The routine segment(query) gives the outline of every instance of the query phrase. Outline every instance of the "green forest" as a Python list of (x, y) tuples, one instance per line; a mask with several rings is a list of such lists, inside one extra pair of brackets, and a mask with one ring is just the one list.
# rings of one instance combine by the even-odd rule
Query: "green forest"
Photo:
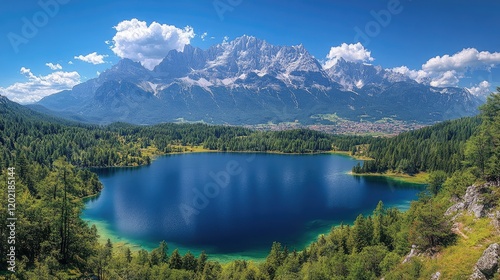
[[(416, 279), (429, 276), (425, 263), (416, 258), (402, 265), (402, 260), (414, 244), (422, 251), (438, 251), (456, 243), (457, 237), (451, 230), (451, 224), (442, 213), (450, 206), (450, 196), (463, 197), (466, 187), (476, 182), (500, 181), (500, 87), (481, 108), (481, 116), (445, 122), (390, 138), (381, 138), (330, 135), (308, 130), (296, 130), (273, 132), (259, 132), (239, 127), (198, 124), (163, 124), (152, 126), (140, 126), (118, 123), (107, 126), (89, 125), (60, 120), (37, 113), (4, 99), (0, 99), (0, 182), (9, 182), (9, 168), (15, 172), (16, 221), (16, 273), (7, 272), (7, 260), (9, 228), (4, 224), (0, 227), (1, 245), (0, 278), (13, 279), (381, 279)], [(348, 151), (355, 155), (363, 154), (373, 159), (352, 168), (355, 173), (384, 172), (390, 170), (410, 174), (429, 172), (428, 190), (404, 212), (385, 207), (381, 201), (370, 216), (359, 216), (352, 225), (337, 226), (302, 251), (292, 251), (278, 242), (273, 243), (264, 262), (242, 261), (222, 263), (211, 260), (205, 253), (195, 256), (189, 252), (183, 255), (163, 241), (152, 251), (141, 250), (134, 252), (127, 248), (115, 248), (111, 241), (100, 245), (96, 228), (89, 226), (79, 218), (83, 207), (82, 198), (98, 193), (103, 188), (96, 175), (88, 167), (133, 166), (149, 164), (156, 156), (176, 152), (184, 152), (197, 145), (209, 150), (296, 153), (313, 153), (331, 151)], [(0, 210), (0, 219), (5, 224), (10, 213), (3, 206)], [(488, 202), (495, 207), (499, 200), (498, 193), (492, 193)], [(0, 193), (0, 200), (7, 201), (8, 192)]]
[(467, 140), (478, 131), (481, 121), (480, 117), (470, 117), (440, 123), (430, 127), (426, 127), (418, 130), (406, 132), (392, 138), (375, 138), (368, 141), (369, 145), (365, 152), (367, 156), (373, 158), (374, 160), (365, 161), (362, 166), (357, 166), (353, 168), (353, 173), (382, 173), (388, 171), (393, 171), (410, 174), (440, 170), (451, 173), (460, 169), (465, 158), (465, 145)]

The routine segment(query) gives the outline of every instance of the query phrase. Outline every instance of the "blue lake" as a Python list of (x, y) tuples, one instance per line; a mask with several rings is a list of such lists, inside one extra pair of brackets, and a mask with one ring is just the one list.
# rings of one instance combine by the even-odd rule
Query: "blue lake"
[(156, 247), (161, 240), (167, 241), (170, 248), (179, 248), (182, 253), (188, 250), (196, 254), (204, 250), (210, 255), (221, 260), (235, 258), (262, 258), (268, 253), (273, 241), (278, 241), (292, 249), (302, 249), (322, 233), (327, 233), (331, 226), (342, 222), (351, 224), (359, 213), (369, 214), (381, 199), (387, 207), (407, 208), (421, 190), (421, 185), (410, 184), (382, 177), (364, 177), (352, 176), (347, 174), (358, 161), (346, 156), (325, 154), (315, 155), (294, 155), (231, 153), (199, 153), (165, 156), (157, 159), (149, 166), (133, 168), (109, 168), (95, 170), (104, 186), (100, 195), (87, 201), (82, 218), (97, 225), (100, 233), (115, 241), (120, 241), (150, 249)]

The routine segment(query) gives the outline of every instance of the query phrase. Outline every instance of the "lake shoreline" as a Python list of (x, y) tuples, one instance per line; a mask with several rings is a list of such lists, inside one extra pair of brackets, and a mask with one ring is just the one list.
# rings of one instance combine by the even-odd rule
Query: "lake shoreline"
[[(344, 151), (336, 150), (324, 151), (305, 153), (288, 153), (276, 151), (228, 151), (212, 150), (206, 149), (200, 146), (194, 146), (189, 150), (182, 152), (175, 152), (159, 155), (153, 159), (153, 160), (159, 157), (170, 155), (178, 155), (196, 153), (247, 153), (266, 154), (289, 155), (319, 155), (324, 154), (339, 155), (349, 157), (356, 160), (363, 160), (361, 161), (373, 160), (374, 159), (366, 156), (352, 155), (350, 151)], [(347, 173), (352, 176), (367, 176), (384, 177), (408, 183), (421, 184), (427, 184), (428, 173), (423, 172), (413, 175), (411, 175), (393, 172), (377, 173), (353, 173), (352, 171)], [(182, 147), (187, 148), (186, 145)]]
[[(368, 157), (362, 156), (353, 155), (348, 151), (336, 151), (332, 150), (328, 151), (322, 151), (302, 153), (289, 153), (277, 151), (230, 151), (212, 150), (204, 148), (201, 146), (178, 146), (189, 149), (181, 152), (160, 153), (152, 155), (151, 162), (150, 164), (157, 159), (161, 157), (172, 155), (199, 154), (197, 153), (242, 153), (249, 154), (253, 153), (258, 154), (288, 155), (316, 155), (329, 154), (346, 156), (358, 160), (371, 160), (373, 159)], [(121, 168), (134, 168), (146, 166), (149, 164), (143, 164), (141, 165), (113, 166), (89, 166), (84, 168), (91, 169)]]
[[(361, 160), (351, 155), (350, 152), (336, 151), (328, 151), (312, 153), (289, 153), (277, 152), (235, 151), (224, 151), (199, 149), (186, 150), (188, 151), (168, 153), (156, 156), (154, 158), (152, 162), (165, 156), (173, 155), (209, 153), (232, 154), (230, 153), (251, 154), (249, 153), (258, 154), (289, 155), (337, 155), (348, 158), (359, 160)], [(99, 241), (104, 244), (108, 238), (112, 240), (117, 247), (129, 246), (133, 251), (143, 249), (150, 250), (153, 248), (149, 245), (145, 246), (140, 242), (122, 237), (112, 232), (102, 224), (96, 226), (98, 227)], [(232, 254), (224, 255), (216, 254), (216, 256), (209, 258), (225, 263), (242, 259), (250, 261), (261, 262), (263, 258), (252, 254), (246, 255), (243, 251), (242, 254), (230, 255)], [(347, 172), (345, 173), (351, 176), (377, 176), (393, 178), (405, 182), (416, 183), (395, 174), (352, 174), (352, 172)], [(328, 234), (329, 230), (323, 230), (314, 234), (315, 238), (311, 239), (304, 248), (306, 248), (320, 236), (323, 234)], [(102, 190), (94, 195), (90, 195), (81, 199), (84, 201), (93, 197), (97, 197), (101, 194)], [(90, 225), (95, 224), (91, 219), (85, 219), (85, 222)], [(95, 169), (108, 168), (123, 168), (121, 167), (103, 167)], [(127, 168), (136, 167), (142, 167), (140, 166), (127, 166)]]
[(347, 173), (352, 176), (367, 177), (384, 177), (408, 183), (419, 184), (423, 184), (421, 185), (427, 184), (428, 175), (429, 174), (425, 172), (421, 172), (417, 174), (413, 175), (404, 174), (400, 173), (393, 172), (379, 173), (353, 173), (351, 170)]

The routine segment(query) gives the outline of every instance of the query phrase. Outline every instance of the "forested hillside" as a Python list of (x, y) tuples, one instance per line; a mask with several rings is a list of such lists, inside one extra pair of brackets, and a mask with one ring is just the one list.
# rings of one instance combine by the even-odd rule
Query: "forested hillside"
[[(200, 124), (164, 124), (153, 126), (140, 126), (118, 123), (105, 127), (80, 124), (61, 120), (36, 113), (0, 96), (0, 154), (1, 182), (7, 182), (9, 167), (15, 177), (17, 230), (16, 230), (18, 270), (22, 276), (25, 268), (31, 270), (42, 263), (48, 267), (51, 275), (60, 274), (59, 278), (64, 279), (71, 276), (64, 273), (74, 271), (76, 276), (83, 272), (96, 273), (93, 269), (100, 260), (96, 228), (90, 228), (79, 218), (83, 205), (81, 198), (98, 193), (102, 187), (96, 175), (86, 168), (91, 167), (122, 166), (136, 166), (150, 163), (153, 157), (172, 152), (183, 152), (191, 146), (204, 146), (209, 150), (233, 151), (316, 152), (332, 150), (332, 147), (349, 149), (353, 145), (360, 144), (363, 138), (338, 137), (304, 130), (264, 133), (238, 127), (218, 126), (211, 126)], [(6, 271), (6, 254), (9, 244), (3, 241), (0, 245), (2, 254), (0, 266), (1, 270)], [(0, 218), (5, 224), (8, 216), (7, 208), (2, 207), (0, 211)], [(5, 225), (0, 229), (1, 240), (7, 240), (8, 231)], [(28, 273), (24, 277), (42, 279), (44, 277)], [(3, 191), (0, 197), (3, 201), (7, 201), (7, 193)]]
[[(3, 276), (9, 279), (80, 279), (94, 276), (103, 279), (381, 279), (428, 279), (436, 266), (418, 258), (401, 265), (403, 258), (415, 244), (421, 252), (433, 256), (451, 246), (457, 246), (457, 236), (452, 231), (452, 222), (444, 216), (452, 196), (463, 197), (467, 186), (475, 182), (500, 181), (500, 92), (489, 97), (480, 117), (448, 122), (388, 139), (331, 136), (316, 132), (300, 130), (281, 132), (258, 132), (236, 127), (164, 124), (150, 127), (116, 124), (107, 127), (91, 126), (63, 122), (36, 114), (5, 99), (0, 99), (0, 163), (1, 171), (0, 182), (7, 182), (9, 167), (15, 167), (16, 205), (16, 256), (17, 260), (16, 273), (4, 272)], [(209, 260), (204, 253), (197, 257), (190, 253), (181, 256), (177, 250), (170, 252), (167, 244), (163, 242), (153, 251), (140, 250), (134, 253), (128, 248), (114, 248), (112, 243), (98, 244), (96, 227), (91, 228), (79, 218), (83, 205), (80, 198), (99, 192), (101, 186), (95, 174), (84, 168), (91, 166), (118, 166), (148, 164), (156, 155), (183, 150), (190, 146), (203, 146), (208, 149), (235, 151), (314, 152), (335, 149), (353, 151), (369, 145), (368, 152), (379, 171), (404, 167), (404, 159), (412, 169), (399, 168), (404, 172), (431, 171), (429, 190), (405, 212), (385, 208), (381, 202), (370, 217), (359, 216), (353, 225), (337, 226), (302, 251), (291, 251), (277, 242), (273, 244), (269, 254), (264, 262), (235, 261), (225, 264)], [(7, 209), (0, 208), (0, 235), (2, 240), (7, 240)], [(7, 242), (2, 242), (0, 270), (6, 271)], [(487, 202), (493, 207), (499, 204), (498, 192), (491, 192)], [(2, 192), (0, 199), (6, 202), (8, 193)]]
[(154, 156), (172, 152), (183, 152), (182, 147), (193, 146), (203, 146), (208, 150), (231, 151), (247, 151), (297, 153), (329, 151), (333, 148), (347, 151), (353, 146), (365, 142), (367, 138), (358, 137), (335, 136), (312, 131), (302, 130), (275, 132), (258, 132), (239, 127), (227, 126), (213, 126), (201, 124), (163, 124), (152, 126), (141, 126), (118, 123), (107, 126), (96, 126), (73, 123), (49, 117), (32, 111), (2, 98), (0, 105), (1, 118), (0, 123), (0, 166), (4, 169), (21, 160), (48, 166), (61, 156), (68, 162), (78, 167), (134, 166), (148, 164)]
[(363, 165), (353, 168), (353, 173), (370, 173), (374, 172), (381, 173), (388, 171), (393, 171), (410, 174), (421, 172), (440, 170), (450, 173), (460, 169), (465, 158), (465, 143), (478, 129), (482, 119), (476, 117), (471, 117), (451, 121), (447, 121), (428, 127), (413, 131), (402, 133), (394, 138), (378, 138), (370, 139), (366, 154), (375, 160), (369, 161), (365, 161)]

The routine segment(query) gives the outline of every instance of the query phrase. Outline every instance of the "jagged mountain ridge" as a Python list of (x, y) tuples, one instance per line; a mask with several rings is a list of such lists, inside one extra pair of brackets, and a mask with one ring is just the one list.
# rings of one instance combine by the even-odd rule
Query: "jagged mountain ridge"
[(410, 78), (399, 73), (384, 69), (380, 66), (376, 66), (360, 63), (347, 62), (343, 58), (339, 58), (336, 64), (325, 70), (329, 77), (334, 81), (340, 84), (344, 90), (353, 90), (355, 91), (362, 88), (367, 85), (376, 85), (386, 87), (397, 82), (407, 82), (409, 83), (414, 82)]
[(355, 120), (362, 118), (372, 120), (390, 117), (402, 120), (428, 123), (475, 114), (479, 101), (466, 90), (457, 88), (435, 88), (418, 83), (405, 76), (377, 66), (348, 62), (340, 58), (335, 66), (327, 69), (302, 46), (275, 46), (251, 36), (243, 36), (231, 41), (213, 46), (206, 50), (187, 45), (182, 52), (173, 50), (151, 71), (137, 63), (125, 58), (96, 78), (76, 86), (71, 90), (62, 92), (46, 97), (38, 103), (62, 116), (99, 123), (122, 121), (143, 124), (175, 121), (181, 119), (192, 121), (204, 121), (209, 123), (248, 124), (275, 122), (299, 121), (304, 124), (314, 123), (318, 119), (310, 117), (319, 114), (336, 114), (344, 118)]

